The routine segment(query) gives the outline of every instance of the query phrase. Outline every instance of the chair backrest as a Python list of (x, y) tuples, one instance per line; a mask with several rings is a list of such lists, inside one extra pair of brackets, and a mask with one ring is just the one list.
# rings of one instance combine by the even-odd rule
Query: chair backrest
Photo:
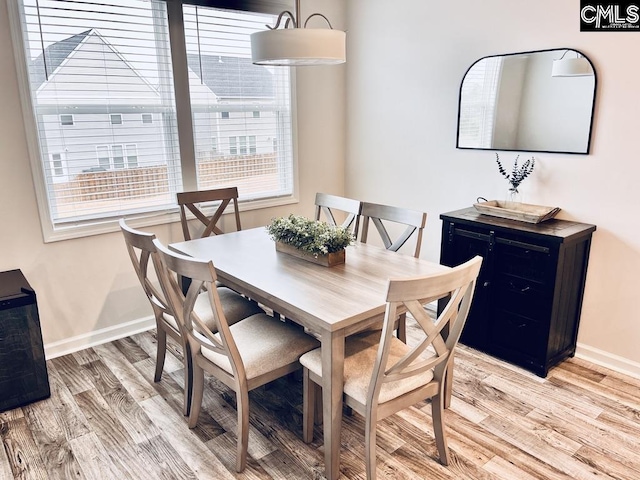
[(323, 215), (326, 222), (334, 227), (338, 225), (333, 214), (333, 210), (338, 210), (348, 214), (340, 226), (349, 229), (357, 239), (359, 228), (360, 216), (363, 203), (358, 200), (338, 196), (322, 193), (317, 193), (315, 199), (316, 212), (315, 213), (315, 219), (319, 221)]
[[(450, 270), (422, 277), (389, 280), (386, 300), (387, 304), (381, 340), (368, 393), (367, 403), (376, 402), (383, 384), (391, 382), (406, 381), (410, 377), (423, 374), (427, 371), (433, 369), (433, 379), (442, 383), (447, 367), (453, 358), (453, 352), (457, 344), (466, 321), (483, 258), (478, 255), (467, 262)], [(423, 338), (402, 357), (392, 364), (388, 363), (390, 344), (400, 307), (404, 307), (412, 315), (423, 332)], [(432, 319), (423, 305), (448, 296), (446, 305), (436, 319)], [(420, 356), (431, 346), (433, 355)]]
[[(221, 380), (230, 385), (246, 382), (246, 372), (238, 350), (229, 328), (215, 283), (217, 277), (214, 265), (211, 261), (204, 261), (185, 256), (172, 252), (165, 247), (156, 239), (154, 242), (157, 260), (155, 263), (163, 292), (176, 315), (180, 327), (189, 344), (190, 351), (195, 353), (200, 352), (201, 348), (206, 348), (217, 354), (226, 356), (231, 366), (233, 376), (220, 369)], [(198, 316), (194, 310), (197, 298), (204, 288), (207, 292), (213, 313), (216, 335)], [(181, 276), (192, 280), (185, 295), (176, 279)]]
[(156, 238), (154, 234), (140, 231), (132, 228), (127, 225), (124, 219), (120, 219), (119, 225), (123, 234), (128, 252), (135, 271), (142, 286), (155, 312), (165, 313), (169, 315), (173, 315), (170, 310), (167, 303), (166, 298), (153, 284), (149, 278), (148, 273), (149, 261), (157, 250), (153, 242)]
[[(239, 232), (241, 228), (238, 206), (238, 192), (237, 187), (224, 188), (198, 191), (182, 192), (177, 194), (177, 202), (180, 208), (180, 215), (183, 234), (185, 240), (191, 240), (192, 237), (190, 231), (187, 216), (187, 209), (204, 225), (204, 230), (197, 238), (209, 237), (212, 233), (216, 235), (225, 233), (217, 225), (229, 203), (233, 202), (235, 212), (236, 228)], [(213, 214), (209, 217), (203, 213), (198, 204), (215, 201), (220, 201), (220, 204)]]
[[(414, 253), (414, 257), (418, 258), (420, 253), (423, 232), (426, 222), (427, 214), (423, 212), (397, 207), (364, 202), (362, 204), (362, 214), (363, 220), (362, 231), (360, 242), (367, 243), (369, 224), (369, 219), (373, 222), (387, 250), (398, 251), (417, 230), (416, 247)], [(395, 240), (392, 240), (383, 222), (386, 221), (406, 225), (405, 231)]]

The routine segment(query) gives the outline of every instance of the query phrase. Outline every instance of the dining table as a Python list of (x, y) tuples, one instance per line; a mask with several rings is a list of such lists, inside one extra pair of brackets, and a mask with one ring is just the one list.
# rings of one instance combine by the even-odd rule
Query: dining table
[(195, 258), (212, 261), (220, 282), (282, 315), (287, 319), (301, 325), (321, 341), (323, 425), (325, 465), (325, 475), (328, 480), (337, 479), (340, 475), (340, 457), (345, 339), (349, 335), (383, 322), (386, 305), (386, 295), (389, 278), (402, 278), (428, 275), (449, 269), (444, 266), (405, 254), (389, 251), (380, 246), (356, 242), (346, 248), (345, 263), (328, 267), (278, 251), (264, 226), (192, 240), (169, 244), (170, 250)]

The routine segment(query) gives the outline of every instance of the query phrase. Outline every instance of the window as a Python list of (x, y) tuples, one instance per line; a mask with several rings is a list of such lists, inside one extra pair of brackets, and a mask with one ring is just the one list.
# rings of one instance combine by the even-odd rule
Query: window
[(461, 104), (465, 106), (460, 110), (459, 131), (459, 145), (477, 145), (481, 147), (490, 148), (493, 143), (497, 91), (502, 67), (502, 57), (488, 57), (482, 62), (475, 63), (466, 74), (461, 94), (464, 100)]
[(51, 153), (51, 172), (54, 177), (59, 177), (64, 176), (65, 173), (62, 153)]
[(96, 151), (98, 160), (98, 168), (93, 168), (85, 169), (85, 174), (87, 171), (94, 172), (115, 169), (134, 168), (138, 166), (138, 159), (137, 144), (131, 144), (124, 145), (119, 144), (115, 144), (113, 145), (101, 145), (96, 147)]
[(134, 168), (138, 166), (137, 148), (137, 144), (127, 144), (125, 147), (127, 163), (127, 168)]
[[(176, 191), (237, 185), (244, 202), (272, 198), (285, 198), (293, 194), (293, 153), (290, 69), (252, 65), (250, 58), (250, 34), (274, 23), (283, 5), (277, 0), (257, 0), (250, 5), (268, 14), (228, 9), (229, 2), (220, 0), (221, 8), (190, 6), (191, 0), (182, 0), (183, 16), (166, 0), (55, 0), (20, 0), (8, 3), (10, 12), (22, 29), (15, 37), (23, 40), (17, 61), (27, 73), (30, 86), (20, 85), (35, 120), (36, 130), (28, 133), (39, 142), (41, 157), (31, 161), (46, 241), (95, 233), (94, 224), (116, 224), (115, 220), (130, 213), (155, 215), (176, 212)], [(175, 71), (190, 82), (189, 89), (173, 89), (174, 64), (188, 66), (188, 72)], [(178, 121), (177, 103), (191, 102), (192, 119)], [(174, 37), (185, 41), (170, 45), (169, 26), (185, 33)], [(124, 122), (126, 115), (140, 114), (141, 122)], [(74, 136), (63, 134), (62, 128), (74, 125)], [(258, 142), (259, 138), (277, 138), (278, 150), (271, 141)], [(66, 152), (60, 159), (50, 156), (49, 152)], [(73, 115), (62, 113), (74, 109)]]
[(260, 118), (260, 111), (253, 111), (253, 118)]
[(113, 168), (118, 169), (124, 169), (124, 151), (122, 145), (112, 145), (112, 160)]
[(111, 167), (111, 163), (110, 148), (106, 144), (101, 146), (96, 146), (97, 157), (98, 161), (98, 165), (101, 169), (105, 170), (109, 170)]

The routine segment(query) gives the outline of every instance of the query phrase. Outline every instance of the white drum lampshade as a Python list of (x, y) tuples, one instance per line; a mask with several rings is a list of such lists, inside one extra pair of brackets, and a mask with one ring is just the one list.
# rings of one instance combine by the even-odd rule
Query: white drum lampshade
[[(252, 62), (259, 65), (293, 66), (334, 65), (346, 62), (346, 32), (333, 29), (327, 17), (319, 13), (312, 13), (303, 23), (300, 14), (300, 0), (295, 0), (295, 12), (285, 11), (280, 14), (274, 27), (268, 27), (268, 30), (251, 34)], [(329, 28), (307, 28), (307, 24), (312, 17), (318, 17), (325, 20)], [(284, 28), (279, 28), (282, 21), (284, 20)]]
[(344, 63), (346, 59), (346, 34), (342, 31), (330, 29), (300, 28), (288, 28), (263, 31), (251, 34), (252, 62), (259, 65), (298, 66), (321, 65), (330, 65)]
[(562, 58), (553, 61), (551, 77), (555, 77), (589, 76), (594, 74), (593, 68), (588, 60), (584, 57), (577, 54), (578, 58), (564, 58), (564, 54)]

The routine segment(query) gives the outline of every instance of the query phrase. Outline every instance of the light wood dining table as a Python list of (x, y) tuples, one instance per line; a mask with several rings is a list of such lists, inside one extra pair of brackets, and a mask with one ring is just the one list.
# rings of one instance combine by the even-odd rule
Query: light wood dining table
[(325, 466), (325, 475), (328, 480), (338, 479), (340, 473), (339, 466), (345, 337), (376, 323), (382, 324), (386, 304), (385, 300), (388, 278), (420, 276), (446, 270), (444, 266), (406, 255), (388, 251), (381, 247), (357, 242), (347, 248), (345, 264), (329, 267), (322, 266), (276, 251), (273, 240), (269, 238), (266, 228), (262, 227), (171, 244), (171, 250), (196, 258), (213, 261), (219, 281), (276, 311), (312, 332), (321, 340), (323, 376), (322, 393)]

